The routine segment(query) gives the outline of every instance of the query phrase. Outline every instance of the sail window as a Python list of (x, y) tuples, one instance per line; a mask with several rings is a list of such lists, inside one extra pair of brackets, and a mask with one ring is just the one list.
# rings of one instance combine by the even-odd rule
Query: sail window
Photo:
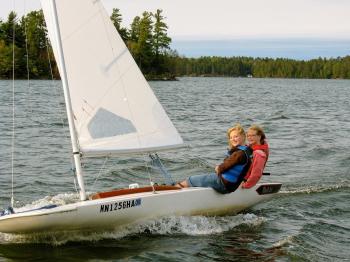
[(99, 108), (97, 112), (94, 116), (90, 121), (88, 125), (88, 129), (91, 136), (94, 139), (110, 137), (132, 133), (136, 133), (136, 129), (131, 121), (115, 114), (103, 108)]

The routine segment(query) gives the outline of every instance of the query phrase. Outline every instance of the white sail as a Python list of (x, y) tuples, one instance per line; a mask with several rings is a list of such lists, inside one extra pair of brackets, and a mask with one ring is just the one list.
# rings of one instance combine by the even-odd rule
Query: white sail
[[(107, 155), (134, 152), (146, 152), (172, 148), (182, 145), (183, 141), (149, 86), (111, 21), (101, 2), (97, 0), (58, 0), (56, 4), (61, 37), (75, 124), (81, 151), (88, 156)], [(56, 40), (53, 33), (52, 16), (52, 9), (50, 1), (41, 0), (43, 10), (55, 56), (58, 57)], [(58, 64), (60, 72), (62, 67)]]

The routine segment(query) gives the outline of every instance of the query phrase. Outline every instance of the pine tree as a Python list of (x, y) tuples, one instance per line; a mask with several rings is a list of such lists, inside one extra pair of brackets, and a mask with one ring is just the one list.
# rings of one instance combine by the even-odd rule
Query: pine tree
[(153, 51), (152, 53), (153, 45), (153, 38), (152, 31), (153, 27), (152, 14), (151, 12), (144, 12), (141, 19), (140, 18), (139, 29), (139, 34), (137, 43), (136, 48), (137, 48), (138, 58), (137, 62), (138, 62), (140, 68), (143, 69), (143, 72), (148, 73), (151, 71), (150, 64), (151, 66)]
[(153, 47), (155, 55), (153, 68), (154, 67), (158, 75), (162, 72), (167, 71), (169, 70), (166, 70), (166, 60), (167, 53), (170, 49), (171, 38), (167, 36), (167, 31), (168, 27), (164, 21), (165, 18), (162, 15), (162, 10), (158, 9), (157, 9), (153, 16), (155, 20), (154, 24), (153, 35)]
[(26, 35), (27, 46), (28, 50), (28, 54), (29, 68), (31, 77), (37, 78), (41, 78), (46, 77), (50, 75), (49, 68), (48, 60), (47, 47), (48, 41), (46, 35), (46, 30), (44, 18), (42, 11), (33, 11), (24, 16), (21, 20), (21, 26)]
[(163, 52), (167, 52), (170, 48), (171, 38), (167, 36), (167, 31), (168, 27), (164, 21), (165, 18), (162, 15), (162, 10), (158, 9), (157, 9), (153, 16), (155, 19), (153, 34), (154, 42), (154, 46), (155, 54), (158, 55)]
[(112, 13), (110, 17), (111, 20), (117, 30), (125, 43), (127, 43), (127, 42), (129, 38), (127, 29), (122, 27), (121, 25), (122, 21), (122, 16), (120, 13), (120, 9), (116, 8), (113, 8)]

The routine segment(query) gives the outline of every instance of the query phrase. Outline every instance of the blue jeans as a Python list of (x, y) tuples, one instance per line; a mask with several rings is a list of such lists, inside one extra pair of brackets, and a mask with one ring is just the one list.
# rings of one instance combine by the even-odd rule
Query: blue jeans
[(218, 175), (214, 173), (210, 173), (212, 174), (190, 176), (187, 180), (187, 184), (191, 187), (210, 187), (212, 188), (218, 192), (223, 194), (230, 193), (226, 188), (222, 181)]

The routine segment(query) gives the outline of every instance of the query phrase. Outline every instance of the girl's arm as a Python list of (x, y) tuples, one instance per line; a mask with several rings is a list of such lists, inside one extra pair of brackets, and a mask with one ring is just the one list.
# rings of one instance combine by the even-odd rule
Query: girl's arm
[(255, 186), (260, 179), (262, 175), (266, 162), (267, 157), (265, 153), (261, 150), (257, 150), (253, 152), (253, 161), (251, 167), (248, 172), (246, 176), (246, 182), (243, 183), (242, 188), (246, 188), (247, 189), (252, 187)]

